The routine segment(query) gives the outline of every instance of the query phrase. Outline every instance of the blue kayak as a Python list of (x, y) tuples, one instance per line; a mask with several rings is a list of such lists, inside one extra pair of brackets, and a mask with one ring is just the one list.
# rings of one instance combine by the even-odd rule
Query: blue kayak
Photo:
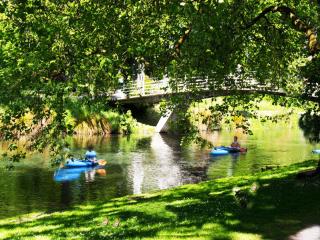
[(316, 154), (320, 154), (320, 149), (316, 149), (312, 151), (312, 152)]
[(237, 148), (231, 147), (219, 146), (221, 147), (217, 147), (213, 148), (211, 152), (209, 153), (214, 156), (224, 155), (232, 153), (246, 152), (248, 150), (245, 148)]
[(215, 149), (211, 149), (213, 150), (210, 152), (211, 155), (216, 156), (226, 155), (230, 153), (228, 151), (223, 149), (217, 149), (219, 148)]
[(98, 165), (98, 163), (88, 160), (76, 159), (68, 159), (65, 164), (64, 166), (68, 168), (72, 168), (85, 167), (92, 167)]
[(90, 167), (79, 167), (75, 168), (61, 168), (55, 171), (54, 176), (54, 180), (57, 182), (73, 181), (79, 179), (82, 173), (94, 170), (96, 168)]

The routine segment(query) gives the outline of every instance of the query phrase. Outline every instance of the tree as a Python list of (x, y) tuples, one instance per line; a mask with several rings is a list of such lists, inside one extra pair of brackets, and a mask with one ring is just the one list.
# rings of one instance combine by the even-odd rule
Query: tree
[[(176, 1), (158, 0), (154, 1), (140, 0), (108, 1), (98, 0), (94, 1), (80, 0), (70, 1), (13, 0), (0, 2), (0, 63), (0, 102), (3, 109), (1, 116), (1, 132), (4, 139), (12, 141), (17, 140), (22, 136), (28, 136), (28, 148), (41, 150), (49, 145), (54, 152), (59, 152), (64, 146), (64, 137), (73, 133), (73, 129), (65, 120), (69, 106), (75, 104), (93, 106), (98, 109), (105, 108), (109, 99), (107, 93), (116, 88), (120, 77), (129, 82), (134, 70), (134, 64), (144, 63), (149, 74), (160, 76), (166, 73), (173, 79), (183, 76), (185, 83), (192, 82), (192, 76), (211, 76), (213, 87), (223, 83), (229, 75), (239, 70), (243, 78), (253, 78), (260, 83), (268, 83), (286, 90), (289, 94), (297, 96), (312, 95), (319, 97), (319, 81), (317, 72), (319, 68), (319, 45), (316, 32), (319, 21), (319, 5), (314, 1), (278, 1), (270, 0), (261, 2), (237, 0), (196, 0)], [(235, 98), (244, 103), (255, 97)], [(17, 149), (14, 144), (11, 149)]]
[[(72, 134), (72, 129), (65, 120), (68, 107), (76, 102), (77, 105), (94, 105), (105, 100), (105, 93), (116, 86), (119, 75), (119, 70), (128, 71), (126, 62), (128, 57), (125, 53), (128, 49), (127, 38), (131, 31), (125, 18), (120, 16), (122, 4), (107, 4), (103, 1), (11, 1), (1, 1), (1, 51), (0, 55), (1, 67), (0, 73), (1, 79), (1, 103), (4, 111), (1, 117), (3, 139), (8, 140), (16, 140), (24, 135), (28, 135), (28, 148), (32, 150), (37, 149), (42, 150), (48, 145), (56, 152), (60, 151), (64, 144), (62, 140), (65, 135)], [(31, 119), (23, 119), (29, 114)]]

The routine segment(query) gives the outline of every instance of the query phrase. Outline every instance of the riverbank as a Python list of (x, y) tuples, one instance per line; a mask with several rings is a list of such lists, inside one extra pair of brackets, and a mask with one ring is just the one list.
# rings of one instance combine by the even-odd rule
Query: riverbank
[(320, 211), (319, 207), (320, 197), (319, 178), (315, 180), (296, 180), (297, 172), (315, 167), (318, 162), (311, 160), (289, 166), (262, 172), (253, 176), (225, 178), (196, 184), (185, 185), (174, 189), (139, 195), (128, 196), (93, 205), (82, 205), (63, 212), (45, 213), (40, 212), (27, 215), (17, 216), (13, 218), (0, 220), (0, 239), (138, 239), (142, 238), (149, 239), (286, 239), (304, 229), (320, 224)]

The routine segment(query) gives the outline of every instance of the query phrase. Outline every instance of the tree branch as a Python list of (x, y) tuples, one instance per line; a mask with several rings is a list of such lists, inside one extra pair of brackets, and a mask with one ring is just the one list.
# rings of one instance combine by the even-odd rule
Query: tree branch
[(306, 36), (308, 39), (308, 47), (311, 54), (313, 55), (320, 51), (320, 45), (317, 39), (317, 35), (315, 30), (300, 19), (298, 17), (291, 8), (290, 8), (286, 6), (270, 6), (265, 9), (256, 17), (244, 27), (244, 29), (248, 29), (258, 22), (261, 18), (263, 18), (269, 13), (274, 13), (278, 12), (282, 14), (284, 16), (290, 19), (294, 27), (297, 31), (304, 32)]
[(180, 56), (180, 49), (181, 47), (184, 43), (190, 34), (191, 30), (192, 30), (192, 26), (190, 25), (189, 27), (179, 39), (175, 45), (175, 54), (176, 56)]
[[(180, 55), (181, 46), (182, 46), (189, 36), (192, 30), (192, 25), (190, 24), (189, 26), (182, 36), (181, 36), (177, 42), (174, 47), (175, 52), (174, 53), (174, 57), (179, 57)], [(198, 0), (194, 1), (199, 3), (199, 7), (197, 11), (197, 15), (198, 14), (203, 12), (203, 9), (201, 5), (203, 4), (203, 0)]]

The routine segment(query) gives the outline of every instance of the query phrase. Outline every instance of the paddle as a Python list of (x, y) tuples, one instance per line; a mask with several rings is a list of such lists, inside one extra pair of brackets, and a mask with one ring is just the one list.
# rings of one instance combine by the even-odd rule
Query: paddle
[(107, 174), (106, 170), (104, 168), (100, 168), (95, 170), (98, 175), (102, 176), (106, 176)]
[(238, 149), (241, 151), (239, 152), (247, 152), (247, 148), (240, 147), (242, 148)]
[(101, 159), (97, 161), (100, 166), (105, 166), (107, 163), (107, 161), (102, 159)]

